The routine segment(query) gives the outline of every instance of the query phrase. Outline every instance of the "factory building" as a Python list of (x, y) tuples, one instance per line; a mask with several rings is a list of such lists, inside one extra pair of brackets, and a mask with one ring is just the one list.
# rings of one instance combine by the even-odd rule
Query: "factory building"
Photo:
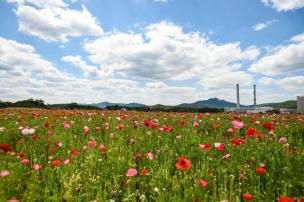
[(304, 96), (298, 96), (297, 99), (297, 112), (300, 113), (304, 113)]
[(273, 108), (271, 107), (257, 107), (256, 100), (256, 86), (254, 83), (253, 88), (253, 106), (251, 107), (241, 107), (240, 100), (239, 88), (239, 84), (236, 84), (236, 93), (237, 101), (236, 108), (225, 108), (225, 112), (231, 112), (248, 113), (265, 113), (265, 112), (273, 110)]

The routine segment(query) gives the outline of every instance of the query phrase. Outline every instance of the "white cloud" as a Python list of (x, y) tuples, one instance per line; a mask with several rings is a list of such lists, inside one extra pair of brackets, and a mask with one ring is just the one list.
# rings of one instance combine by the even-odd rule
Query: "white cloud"
[(278, 79), (268, 77), (264, 77), (259, 80), (259, 84), (260, 83), (267, 86), (272, 85), (273, 85), (279, 88), (280, 89), (276, 92), (280, 92), (282, 94), (290, 94), (293, 99), (298, 95), (303, 95), (304, 93), (304, 76), (300, 75), (301, 76), (291, 76)]
[(103, 32), (96, 19), (83, 5), (81, 10), (77, 10), (69, 9), (67, 4), (63, 1), (59, 0), (52, 1), (44, 0), (30, 0), (22, 1), (18, 0), (16, 5), (17, 7), (15, 11), (16, 15), (18, 18), (19, 31), (25, 34), (38, 37), (44, 40), (48, 41), (52, 41), (67, 42), (69, 37), (73, 37), (86, 35), (91, 36), (97, 36), (102, 34)]
[(68, 62), (70, 63), (81, 70), (85, 75), (86, 77), (91, 76), (96, 76), (98, 69), (97, 67), (90, 65), (89, 65), (84, 61), (82, 60), (81, 56), (77, 55), (78, 56), (65, 56), (60, 59), (63, 61)]
[(256, 62), (250, 66), (249, 71), (266, 75), (277, 75), (289, 73), (293, 73), (304, 70), (304, 38), (302, 33), (301, 35), (293, 36), (290, 43), (286, 45), (275, 47), (273, 52), (268, 55), (261, 58)]
[(273, 23), (277, 21), (278, 20), (272, 19), (274, 20), (270, 20), (262, 23), (259, 23), (253, 26), (253, 30), (255, 31), (259, 31), (265, 29), (266, 28)]
[(287, 11), (297, 9), (303, 8), (304, 6), (304, 0), (262, 0), (265, 6), (270, 6), (274, 8), (278, 11)]
[[(10, 40), (0, 37), (0, 78), (1, 82), (0, 91), (0, 100), (6, 100), (15, 101), (32, 97), (44, 99), (49, 103), (73, 102), (88, 103), (94, 103), (107, 100), (114, 102), (133, 102), (135, 101), (150, 104), (162, 103), (167, 104), (177, 104), (183, 101), (188, 100), (196, 99), (199, 95), (194, 87), (176, 87), (165, 84), (161, 85), (152, 84), (142, 85), (137, 81), (107, 77), (102, 77), (98, 79), (93, 79), (78, 77), (59, 70), (54, 64), (41, 57), (31, 45), (19, 43), (13, 40)], [(82, 63), (84, 61), (76, 56), (72, 56), (64, 58), (68, 61), (78, 62)], [(85, 62), (81, 65), (87, 65)]]
[(65, 75), (60, 73), (58, 69), (51, 63), (40, 56), (32, 46), (25, 44), (18, 43), (12, 40), (8, 40), (0, 37), (0, 70), (8, 72), (12, 75), (18, 75), (28, 77), (35, 75), (38, 79), (42, 77), (51, 80), (57, 81), (59, 82), (65, 79)]
[(86, 42), (84, 48), (90, 54), (89, 59), (94, 63), (100, 66), (104, 69), (110, 69), (124, 78), (159, 80), (182, 80), (197, 77), (203, 77), (208, 71), (212, 70), (220, 72), (223, 68), (227, 68), (233, 70), (240, 65), (235, 65), (238, 61), (245, 60), (254, 60), (260, 53), (256, 47), (252, 46), (242, 51), (239, 43), (216, 44), (209, 40), (199, 33), (187, 33), (180, 27), (171, 23), (164, 22), (147, 26), (144, 33), (123, 33), (119, 32), (113, 33), (109, 33), (95, 40)]

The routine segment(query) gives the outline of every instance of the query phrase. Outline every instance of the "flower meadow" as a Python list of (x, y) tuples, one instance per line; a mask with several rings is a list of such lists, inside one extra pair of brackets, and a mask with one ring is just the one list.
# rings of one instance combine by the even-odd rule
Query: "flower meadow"
[(210, 114), (120, 111), (53, 110), (35, 109), (1, 109), (0, 114), (0, 201), (112, 201), (205, 201), (210, 202), (267, 201), (277, 201), (281, 202), (304, 201), (304, 114)]

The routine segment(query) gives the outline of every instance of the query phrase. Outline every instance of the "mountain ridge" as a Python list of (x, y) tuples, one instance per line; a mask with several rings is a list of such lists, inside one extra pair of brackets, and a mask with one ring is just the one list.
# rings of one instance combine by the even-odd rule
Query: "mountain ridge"
[[(236, 103), (231, 102), (221, 99), (219, 99), (215, 97), (216, 98), (210, 98), (206, 100), (201, 100), (191, 103), (184, 103), (176, 105), (167, 105), (159, 104), (151, 105), (151, 106), (140, 103), (133, 102), (131, 103), (119, 103), (103, 102), (92, 104), (89, 105), (94, 106), (101, 108), (105, 108), (113, 106), (126, 107), (131, 108), (152, 107), (162, 107), (166, 108), (175, 107), (181, 107), (197, 109), (198, 108), (231, 108), (236, 107)], [(262, 107), (284, 108), (296, 108), (296, 100), (288, 100), (288, 101), (273, 103), (266, 103), (257, 105), (257, 106)], [(251, 107), (254, 105), (241, 105), (241, 107)]]

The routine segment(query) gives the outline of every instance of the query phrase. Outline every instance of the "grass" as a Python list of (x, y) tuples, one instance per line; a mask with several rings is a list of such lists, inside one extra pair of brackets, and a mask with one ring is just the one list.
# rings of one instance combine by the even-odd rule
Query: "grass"
[[(304, 115), (283, 115), (269, 114), (265, 115), (164, 113), (131, 112), (127, 111), (75, 111), (53, 110), (5, 109), (0, 111), (0, 127), (4, 127), (0, 133), (0, 145), (6, 144), (12, 147), (7, 153), (0, 150), (0, 171), (9, 171), (9, 175), (0, 177), (0, 201), (15, 199), (22, 201), (153, 201), (217, 201), (227, 200), (231, 202), (246, 201), (242, 194), (249, 193), (253, 196), (252, 201), (277, 201), (280, 197), (287, 196), (296, 199), (304, 197)], [(191, 161), (192, 167), (184, 171), (177, 169), (176, 164), (181, 156)], [(27, 127), (36, 129), (33, 135), (23, 135), (21, 127)], [(244, 127), (236, 130), (231, 123), (232, 119), (245, 123)], [(130, 177), (126, 176), (129, 168), (135, 168), (138, 172), (136, 176)], [(249, 128), (255, 128), (258, 132), (249, 137), (245, 136)], [(213, 143), (221, 143), (225, 145), (225, 150), (219, 151)], [(230, 142), (235, 139), (245, 140), (245, 144), (236, 145)], [(264, 167), (267, 171), (264, 175), (256, 172), (257, 167)], [(210, 144), (211, 150), (200, 149), (199, 144)], [(270, 123), (274, 128), (273, 132), (263, 126), (264, 123)], [(208, 182), (208, 187), (203, 187), (199, 185), (199, 179)], [(31, 167), (36, 164), (42, 165), (42, 169), (36, 171)], [(287, 137), (287, 142), (278, 143), (281, 137)], [(30, 164), (21, 164), (22, 159), (28, 159)], [(144, 176), (140, 174), (143, 169), (147, 170), (148, 174)], [(84, 126), (90, 128), (89, 132), (84, 133)], [(64, 123), (69, 124), (71, 128), (64, 128)], [(53, 161), (58, 161), (60, 165), (54, 166)], [(106, 147), (103, 152), (100, 148), (101, 144)], [(230, 128), (234, 129), (232, 133), (226, 130)], [(192, 126), (195, 121), (199, 126)], [(160, 128), (165, 128), (162, 133)]]

